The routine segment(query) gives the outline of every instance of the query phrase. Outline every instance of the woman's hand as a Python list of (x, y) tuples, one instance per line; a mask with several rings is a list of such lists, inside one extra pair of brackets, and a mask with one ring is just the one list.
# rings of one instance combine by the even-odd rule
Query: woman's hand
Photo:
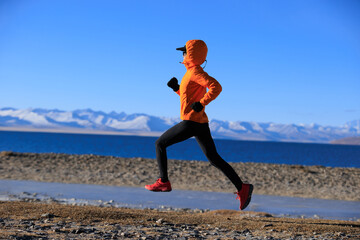
[(194, 111), (199, 112), (204, 108), (202, 104), (199, 102), (194, 102), (192, 105), (191, 103), (191, 107)]
[(174, 76), (173, 78), (171, 78), (167, 84), (168, 86), (169, 87), (173, 89), (173, 91), (177, 92), (179, 90), (179, 86), (178, 81)]

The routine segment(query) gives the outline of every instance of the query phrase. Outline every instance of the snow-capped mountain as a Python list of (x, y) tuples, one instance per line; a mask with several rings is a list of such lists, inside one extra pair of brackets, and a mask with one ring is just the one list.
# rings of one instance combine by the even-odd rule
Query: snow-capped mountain
[[(125, 132), (136, 134), (141, 132), (156, 133), (161, 133), (181, 120), (178, 118), (157, 117), (144, 114), (132, 114), (128, 115), (123, 112), (119, 113), (115, 112), (106, 113), (101, 111), (94, 111), (89, 109), (70, 111), (39, 109), (25, 109), (3, 108), (0, 111), (0, 127), (12, 127), (48, 129), (80, 129)], [(288, 124), (263, 123), (236, 121), (236, 122), (229, 121), (211, 120), (210, 127), (215, 138), (246, 140), (283, 141), (306, 142), (314, 142), (323, 143), (346, 137), (360, 136), (360, 120), (349, 122), (340, 127), (322, 126), (315, 124), (302, 125)]]
[(100, 111), (94, 111), (89, 109), (70, 111), (39, 109), (26, 109), (20, 110), (12, 108), (2, 108), (0, 111), (0, 126), (17, 127), (50, 128), (78, 128), (95, 130), (137, 132), (160, 132), (164, 131), (169, 127), (180, 121), (179, 119), (155, 117), (144, 114), (134, 114), (128, 115), (122, 112), (120, 113), (113, 112), (107, 113)]

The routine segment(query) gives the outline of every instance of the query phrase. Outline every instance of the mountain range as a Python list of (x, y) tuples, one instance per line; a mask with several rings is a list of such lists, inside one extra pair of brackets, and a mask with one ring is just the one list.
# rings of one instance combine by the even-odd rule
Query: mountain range
[[(69, 111), (65, 111), (54, 109), (28, 109), (0, 108), (0, 127), (4, 130), (11, 128), (48, 130), (63, 129), (76, 129), (117, 133), (125, 133), (134, 135), (147, 133), (150, 135), (159, 135), (175, 124), (181, 121), (179, 118), (172, 118), (151, 116), (146, 114), (130, 114), (113, 112), (107, 113), (100, 111), (95, 111), (88, 109)], [(225, 121), (212, 119), (209, 124), (214, 138), (242, 140), (279, 141), (304, 142), (327, 143), (335, 140), (348, 137), (360, 137), (360, 120), (356, 120), (346, 123), (342, 126), (323, 126), (316, 124), (293, 124), (263, 123), (239, 121)]]

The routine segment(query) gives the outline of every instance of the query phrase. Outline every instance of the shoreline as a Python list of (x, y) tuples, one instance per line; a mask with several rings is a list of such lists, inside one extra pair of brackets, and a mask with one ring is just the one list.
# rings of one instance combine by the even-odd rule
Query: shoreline
[(0, 127), (0, 131), (26, 132), (43, 133), (53, 133), (74, 134), (79, 134), (100, 135), (109, 135), (130, 136), (155, 137), (161, 136), (162, 132), (153, 132), (133, 131), (135, 132), (127, 131), (116, 131), (94, 130), (90, 129), (72, 128), (37, 128), (27, 127)]
[[(164, 132), (158, 132), (154, 131), (150, 132), (144, 131), (111, 131), (91, 129), (73, 128), (45, 128), (23, 127), (0, 127), (0, 131), (26, 132), (41, 133), (53, 133), (72, 134), (105, 135), (130, 136), (153, 137), (157, 137), (161, 136)], [(319, 144), (334, 145), (338, 145), (359, 146), (359, 143), (347, 142), (339, 141), (343, 139), (325, 142), (301, 141), (290, 140), (276, 141), (267, 140), (261, 139), (247, 139), (217, 138), (216, 137), (213, 139), (240, 141), (268, 142), (290, 143), (309, 144)]]
[[(77, 183), (107, 185), (142, 187), (146, 184), (153, 183), (157, 178), (158, 171), (156, 159), (136, 158), (125, 158), (109, 156), (87, 155), (79, 155), (44, 153), (39, 154), (31, 153), (0, 152), (0, 173), (1, 179), (23, 180), (30, 180), (46, 182)], [(329, 167), (258, 163), (230, 163), (243, 181), (252, 183), (255, 187), (254, 194), (325, 199), (360, 201), (360, 189), (357, 185), (360, 181), (360, 168), (335, 168)], [(170, 180), (174, 189), (219, 192), (234, 192), (234, 187), (228, 179), (218, 170), (207, 162), (182, 160), (169, 160), (168, 164)]]

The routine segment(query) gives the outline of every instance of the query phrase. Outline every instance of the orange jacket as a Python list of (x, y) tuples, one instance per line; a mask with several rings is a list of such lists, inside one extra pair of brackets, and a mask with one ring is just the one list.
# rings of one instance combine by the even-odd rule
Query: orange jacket
[[(182, 63), (184, 64), (187, 70), (181, 81), (180, 87), (177, 92), (180, 96), (181, 108), (180, 118), (183, 120), (189, 120), (200, 123), (205, 123), (209, 122), (208, 118), (205, 112), (205, 106), (208, 104), (218, 96), (223, 89), (217, 80), (207, 74), (200, 65), (204, 63), (207, 55), (207, 45), (201, 40), (189, 40), (186, 44), (187, 55)], [(191, 108), (191, 104), (195, 102), (200, 102), (204, 107), (201, 112), (196, 112)], [(209, 91), (205, 91), (208, 87)]]

